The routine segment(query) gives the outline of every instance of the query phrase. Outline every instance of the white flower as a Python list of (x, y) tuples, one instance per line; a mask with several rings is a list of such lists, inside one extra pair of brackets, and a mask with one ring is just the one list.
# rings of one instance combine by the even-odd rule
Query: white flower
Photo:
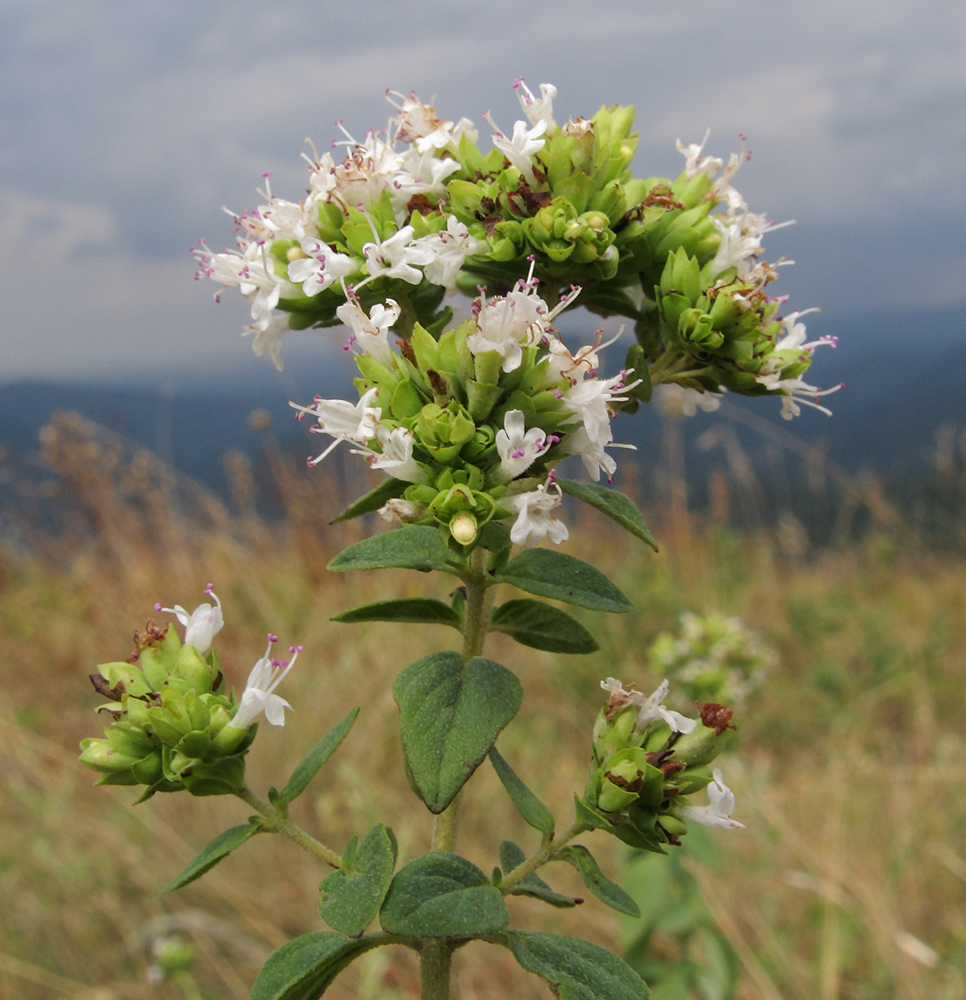
[(229, 727), (247, 729), (260, 713), (264, 712), (268, 722), (275, 726), (284, 726), (284, 709), (292, 709), (291, 705), (278, 695), (274, 694), (275, 690), (294, 665), (302, 646), (289, 647), (293, 655), (290, 661), (271, 659), (270, 654), (277, 637), (270, 634), (264, 656), (257, 661), (249, 675), (247, 683), (235, 715), (228, 724)]
[(392, 367), (394, 355), (389, 345), (388, 336), (389, 331), (400, 315), (401, 309), (396, 301), (390, 298), (383, 304), (374, 304), (368, 316), (355, 302), (347, 302), (337, 308), (336, 314), (343, 323), (352, 329), (356, 342), (360, 349), (370, 354), (383, 365)]
[(665, 679), (655, 692), (647, 698), (637, 692), (632, 693), (636, 698), (632, 697), (631, 701), (638, 706), (635, 730), (642, 731), (653, 722), (660, 720), (664, 721), (675, 733), (689, 733), (693, 731), (697, 724), (696, 720), (688, 718), (674, 711), (664, 708), (662, 703), (666, 699), (669, 689), (669, 682)]
[(423, 276), (418, 267), (430, 263), (434, 258), (433, 252), (419, 245), (418, 241), (413, 240), (414, 230), (412, 226), (405, 226), (383, 241), (364, 244), (363, 254), (366, 259), (370, 278), (356, 285), (358, 289), (368, 281), (380, 276), (400, 279), (412, 284), (418, 284)]
[(617, 468), (615, 459), (604, 450), (606, 446), (635, 449), (630, 445), (618, 445), (609, 440), (609, 431), (607, 440), (592, 439), (583, 426), (565, 435), (560, 446), (563, 454), (576, 454), (580, 456), (589, 475), (597, 482), (600, 478), (600, 472), (603, 471), (609, 481), (613, 478)]
[(487, 111), (483, 116), (495, 131), (492, 140), (495, 147), (500, 150), (511, 164), (518, 169), (532, 187), (537, 185), (533, 169), (532, 156), (543, 148), (545, 141), (542, 137), (547, 131), (547, 121), (539, 120), (532, 128), (527, 129), (527, 123), (523, 121), (515, 122), (512, 137), (508, 139), (498, 127)]
[(306, 407), (290, 402), (291, 406), (299, 412), (298, 420), (307, 414), (317, 418), (318, 426), (311, 429), (315, 432), (328, 434), (334, 438), (332, 444), (316, 458), (309, 460), (309, 465), (317, 465), (342, 441), (347, 440), (363, 445), (376, 436), (378, 423), (381, 416), (381, 408), (372, 406), (378, 395), (378, 386), (367, 390), (358, 403), (353, 404), (346, 400), (325, 400), (317, 396), (312, 407)]
[(503, 429), (497, 431), (495, 442), (501, 461), (502, 481), (508, 482), (520, 475), (530, 467), (537, 458), (546, 453), (555, 440), (552, 436), (548, 436), (537, 426), (525, 432), (525, 418), (522, 410), (513, 410), (506, 413)]
[(289, 278), (292, 282), (301, 285), (303, 293), (307, 296), (312, 297), (324, 291), (337, 281), (350, 276), (359, 269), (359, 262), (348, 255), (339, 253), (333, 250), (326, 244), (315, 238), (304, 238), (300, 245), (302, 256), (295, 256), (290, 262), (287, 269)]
[(698, 409), (708, 413), (716, 411), (720, 406), (723, 393), (706, 392), (681, 386), (675, 383), (667, 383), (655, 387), (654, 401), (662, 415), (673, 417), (681, 416), (690, 417), (696, 415)]
[(184, 643), (192, 646), (202, 657), (209, 651), (214, 637), (224, 624), (221, 602), (213, 591), (213, 584), (208, 584), (204, 592), (215, 599), (215, 606), (204, 602), (189, 614), (181, 605), (176, 605), (172, 608), (164, 608), (159, 602), (154, 605), (155, 611), (174, 614), (186, 631)]
[(289, 313), (281, 313), (247, 326), (243, 330), (242, 336), (254, 336), (253, 345), (253, 350), (257, 357), (267, 353), (271, 358), (277, 370), (282, 371), (284, 366), (280, 354), (280, 339), (289, 328)]
[(731, 267), (736, 267), (738, 279), (744, 280), (750, 276), (753, 266), (751, 259), (761, 252), (761, 233), (754, 230), (746, 232), (737, 221), (726, 225), (716, 218), (711, 219), (720, 234), (720, 241), (718, 249), (709, 269), (712, 278), (716, 278)]
[(540, 84), (541, 97), (537, 100), (521, 78), (513, 85), (518, 92), (517, 96), (524, 113), (531, 124), (535, 125), (541, 121), (545, 123), (547, 136), (552, 136), (558, 128), (553, 115), (552, 103), (557, 94), (557, 88), (550, 84)]
[(542, 484), (534, 491), (504, 497), (500, 502), (502, 506), (517, 513), (517, 517), (511, 529), (511, 541), (517, 545), (534, 546), (548, 536), (556, 545), (567, 539), (570, 534), (565, 524), (551, 516), (551, 511), (560, 505), (562, 493), (559, 486), (552, 484), (557, 489), (555, 494), (547, 491), (546, 485)]
[(744, 825), (730, 818), (735, 806), (735, 797), (731, 790), (723, 783), (721, 769), (715, 769), (713, 773), (713, 782), (708, 787), (709, 806), (685, 806), (679, 809), (679, 815), (686, 820), (691, 820), (705, 826), (727, 828), (744, 828)]
[(387, 475), (412, 483), (425, 483), (427, 479), (426, 470), (413, 458), (414, 436), (412, 431), (400, 426), (390, 430), (381, 424), (376, 427), (376, 434), (382, 453), (370, 452), (366, 453), (366, 459), (373, 469), (382, 469)]
[(449, 216), (446, 230), (423, 237), (416, 241), (419, 246), (432, 252), (433, 256), (431, 261), (425, 265), (424, 272), (427, 279), (434, 284), (449, 288), (455, 288), (457, 277), (467, 257), (476, 254), (484, 253), (487, 249), (486, 243), (471, 236), (466, 226), (454, 216)]
[(678, 151), (686, 157), (685, 174), (686, 178), (690, 179), (702, 172), (713, 178), (722, 165), (723, 161), (714, 157), (701, 155), (705, 144), (710, 134), (710, 127), (706, 132), (701, 144), (692, 144), (686, 147), (678, 139), (676, 144)]

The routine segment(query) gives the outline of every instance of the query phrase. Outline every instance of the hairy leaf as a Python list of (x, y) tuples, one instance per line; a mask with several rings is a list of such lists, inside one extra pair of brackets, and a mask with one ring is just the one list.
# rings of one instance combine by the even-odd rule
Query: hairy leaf
[(345, 738), (354, 723), (359, 711), (357, 706), (339, 723), (315, 744), (296, 767), (282, 791), (269, 795), (273, 805), (282, 806), (286, 805), (302, 794), (312, 779)]
[(639, 906), (626, 891), (605, 876), (589, 850), (582, 845), (569, 845), (557, 856), (562, 860), (566, 861), (576, 868), (585, 884), (598, 899), (619, 912), (635, 917), (641, 916)]
[(393, 478), (389, 478), (372, 490), (356, 500), (333, 520), (330, 524), (335, 524), (377, 511), (385, 505), (388, 500), (400, 497), (410, 484), (405, 481)]
[(462, 656), (452, 650), (429, 655), (405, 668), (393, 684), (393, 694), (400, 709), (400, 724), (406, 761), (415, 785), (428, 808), (437, 814), (447, 807), (489, 751), (500, 731), (516, 714), (522, 701), (522, 688), (517, 678), (502, 665), (477, 656), (464, 665)]
[(426, 572), (436, 569), (457, 573), (458, 567), (452, 565), (456, 557), (448, 550), (436, 528), (428, 526), (408, 525), (363, 540), (342, 551), (332, 559), (326, 569), (333, 571), (343, 571), (361, 569), (408, 568)]
[[(531, 872), (509, 890), (509, 894), (527, 896), (539, 899), (557, 908), (571, 908), (581, 903), (582, 899), (564, 895), (557, 893), (535, 873)], [(508, 873), (524, 861), (525, 857), (524, 851), (511, 841), (503, 841), (500, 846), (500, 860), (504, 872)]]
[(510, 583), (527, 592), (591, 609), (616, 613), (626, 613), (632, 610), (631, 602), (603, 573), (591, 565), (566, 554), (547, 549), (535, 548), (522, 552), (511, 560), (497, 578), (501, 582)]
[(489, 751), (490, 760), (518, 812), (526, 823), (548, 837), (552, 836), (554, 829), (554, 819), (551, 812), (524, 783), (516, 774), (494, 746)]
[(481, 937), (499, 932), (508, 925), (509, 915), (501, 893), (478, 867), (456, 854), (435, 851), (415, 859), (402, 868), (393, 879), (381, 911), (381, 923), (387, 933), (415, 937)]
[(458, 628), (462, 625), (460, 615), (450, 606), (439, 600), (424, 598), (403, 598), (399, 599), (377, 602), (352, 609), (333, 616), (332, 621), (344, 623), (352, 623), (378, 621), (443, 624)]
[(489, 628), (511, 636), (523, 645), (551, 652), (579, 654), (593, 653), (599, 649), (597, 642), (585, 627), (571, 616), (557, 608), (532, 599), (518, 599), (509, 601), (494, 609), (489, 620)]
[(355, 851), (348, 851), (343, 855), (344, 867), (331, 873), (321, 883), (320, 916), (334, 929), (350, 937), (360, 936), (378, 913), (389, 887), (395, 865), (397, 848), (395, 836), (389, 828), (381, 824), (373, 828)]

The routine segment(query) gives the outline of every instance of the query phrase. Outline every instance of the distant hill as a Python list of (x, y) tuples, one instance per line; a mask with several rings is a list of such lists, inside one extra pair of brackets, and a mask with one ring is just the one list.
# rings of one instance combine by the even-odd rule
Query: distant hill
[[(246, 421), (254, 409), (268, 410), (280, 446), (310, 455), (320, 442), (294, 421), (288, 399), (309, 402), (316, 392), (328, 397), (351, 395), (354, 368), (338, 347), (313, 354), (295, 345), (286, 357), (286, 371), (278, 374), (264, 358), (256, 367), (247, 356), (243, 364), (212, 374), (143, 375), (99, 383), (22, 381), (0, 384), (0, 445), (25, 461), (38, 451), (38, 433), (53, 409), (73, 410), (157, 454), (219, 494), (226, 489), (221, 457), (232, 447), (257, 457), (262, 443)], [(851, 473), (866, 468), (888, 479), (907, 477), (922, 469), (934, 447), (938, 426), (966, 424), (966, 316), (957, 308), (843, 316), (810, 316), (809, 333), (839, 337), (837, 349), (822, 348), (816, 355), (813, 380), (824, 387), (844, 380), (846, 388), (826, 401), (834, 411), (832, 419), (807, 409), (795, 422), (781, 421), (778, 400), (729, 398), (730, 405), (768, 421), (808, 443), (827, 443), (827, 455)], [(661, 426), (659, 415), (644, 408), (636, 417), (619, 417), (616, 438), (639, 445), (643, 467), (656, 452)], [(727, 415), (699, 415), (687, 424), (689, 442)], [(738, 432), (744, 448), (754, 452), (759, 436), (746, 429)], [(612, 370), (620, 360), (615, 348), (606, 370)], [(699, 469), (705, 460), (696, 452), (690, 466)]]

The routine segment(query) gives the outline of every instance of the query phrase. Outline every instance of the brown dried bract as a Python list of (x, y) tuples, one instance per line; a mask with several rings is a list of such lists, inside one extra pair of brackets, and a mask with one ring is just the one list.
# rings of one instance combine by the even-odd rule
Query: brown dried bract
[(401, 355), (414, 366), (418, 366), (415, 352), (409, 340), (405, 339), (397, 339), (395, 343), (398, 348)]
[(165, 640), (169, 624), (160, 627), (155, 624), (153, 620), (149, 619), (143, 631), (135, 631), (132, 636), (135, 648), (132, 655), (128, 657), (127, 662), (133, 663), (137, 661), (142, 650), (147, 647), (160, 644)]
[(434, 214), (438, 212), (439, 208), (438, 204), (434, 204), (426, 195), (421, 193), (413, 196), (406, 205), (407, 218), (416, 212), (424, 216)]
[(97, 693), (112, 701), (121, 701), (121, 697), (125, 692), (125, 688), (123, 682), (119, 681), (114, 687), (109, 686), (108, 680), (100, 674), (91, 674), (90, 679), (92, 684)]
[(726, 729), (736, 730), (738, 728), (731, 721), (733, 713), (731, 709), (723, 705), (715, 703), (709, 703), (702, 705), (696, 702), (702, 724), (706, 727), (714, 730), (717, 735), (721, 735)]
[(655, 185), (648, 194), (642, 204), (643, 208), (657, 206), (667, 210), (676, 209), (684, 210), (686, 206), (680, 201), (674, 197), (671, 187), (667, 185)]

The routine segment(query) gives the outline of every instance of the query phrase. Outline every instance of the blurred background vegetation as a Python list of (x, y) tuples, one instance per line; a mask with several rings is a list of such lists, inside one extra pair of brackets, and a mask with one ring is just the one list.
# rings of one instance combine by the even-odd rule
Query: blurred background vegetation
[[(500, 740), (501, 752), (565, 825), (585, 773), (601, 678), (612, 674), (647, 691), (662, 679), (648, 664), (647, 648), (686, 611), (736, 616), (778, 655), (764, 686), (736, 715), (742, 748), (722, 765), (747, 830), (689, 834), (685, 849), (645, 870), (629, 865), (620, 844), (593, 841), (606, 870), (640, 896), (646, 920), (628, 925), (592, 898), (574, 911), (555, 911), (527, 898), (509, 900), (517, 925), (586, 936), (654, 967), (683, 959), (706, 974), (687, 987), (663, 981), (656, 997), (711, 1000), (952, 1000), (966, 996), (966, 742), (963, 673), (966, 633), (966, 439), (960, 427), (939, 429), (930, 467), (897, 490), (870, 476), (853, 476), (783, 430), (743, 438), (722, 420), (687, 445), (682, 420), (666, 417), (655, 462), (636, 481), (636, 497), (663, 548), (656, 556), (590, 513), (569, 509), (570, 551), (601, 566), (635, 602), (636, 615), (581, 617), (603, 647), (590, 657), (563, 657), (524, 649), (495, 634), (487, 653), (511, 667), (525, 683), (524, 709)], [(453, 635), (420, 625), (398, 639), (388, 625), (350, 626), (331, 623), (330, 615), (370, 600), (444, 592), (447, 582), (404, 571), (326, 576), (327, 559), (376, 525), (327, 525), (361, 486), (338, 459), (315, 471), (276, 445), (266, 413), (250, 418), (264, 445), (257, 461), (237, 451), (223, 457), (227, 495), (215, 496), (147, 452), (73, 413), (59, 413), (42, 432), (43, 462), (28, 469), (6, 461), (0, 574), (0, 998), (243, 998), (266, 954), (291, 937), (323, 926), (315, 914), (322, 869), (281, 838), (257, 837), (198, 883), (168, 897), (158, 892), (210, 838), (247, 815), (241, 802), (160, 795), (133, 809), (131, 789), (92, 788), (93, 775), (77, 764), (77, 741), (102, 729), (88, 677), (98, 662), (126, 658), (155, 601), (194, 605), (212, 580), (226, 609), (218, 653), (231, 683), (241, 687), (270, 630), (306, 649), (284, 692), (295, 707), (283, 731), (263, 726), (249, 758), (250, 783), (259, 791), (284, 778), (313, 741), (359, 703), (363, 719), (294, 810), (300, 823), (335, 847), (379, 821), (392, 821), (403, 861), (428, 847), (432, 823), (412, 797), (403, 774), (391, 687), (402, 642), (409, 660), (451, 644)], [(530, 846), (531, 838), (486, 765), (468, 788), (459, 850), (488, 871), (504, 836)], [(546, 995), (502, 950), (476, 943), (456, 954), (461, 1000)], [(418, 995), (418, 967), (408, 954), (379, 949), (337, 980), (330, 996), (399, 999)], [(562, 868), (546, 874), (557, 890), (582, 895), (574, 872)]]

